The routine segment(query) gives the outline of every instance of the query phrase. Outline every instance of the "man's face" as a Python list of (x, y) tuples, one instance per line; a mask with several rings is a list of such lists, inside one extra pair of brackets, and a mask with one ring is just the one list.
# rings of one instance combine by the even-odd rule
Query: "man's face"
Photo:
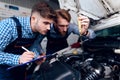
[(41, 18), (41, 20), (40, 18), (36, 24), (36, 30), (38, 30), (38, 32), (44, 35), (50, 30), (50, 24), (54, 22), (53, 21), (49, 19)]
[(50, 24), (53, 23), (53, 20), (40, 17), (35, 17), (35, 19), (33, 25), (34, 23), (32, 31), (33, 30), (34, 32), (38, 32), (43, 35), (45, 35), (48, 31), (49, 29), (50, 31)]
[(58, 21), (57, 24), (57, 28), (59, 32), (60, 32), (62, 36), (65, 36), (68, 29), (69, 22), (65, 19), (60, 17), (59, 17), (57, 21)]

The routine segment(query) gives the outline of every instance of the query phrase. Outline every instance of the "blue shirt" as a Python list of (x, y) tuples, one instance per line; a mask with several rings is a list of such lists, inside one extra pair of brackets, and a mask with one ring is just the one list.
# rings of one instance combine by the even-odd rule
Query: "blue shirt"
[[(6, 47), (8, 45), (15, 40), (16, 40), (16, 39), (18, 36), (16, 26), (16, 22), (14, 22), (14, 20), (10, 18), (9, 18), (2, 20), (0, 23), (0, 64), (12, 66), (17, 65), (19, 64), (18, 60), (19, 62), (19, 56), (21, 55), (16, 55), (12, 53), (8, 53), (4, 52), (4, 50)], [(19, 21), (21, 25), (22, 31), (22, 37), (25, 38), (34, 38), (35, 36), (35, 35), (32, 31), (30, 25), (30, 17), (17, 17), (17, 18)]]

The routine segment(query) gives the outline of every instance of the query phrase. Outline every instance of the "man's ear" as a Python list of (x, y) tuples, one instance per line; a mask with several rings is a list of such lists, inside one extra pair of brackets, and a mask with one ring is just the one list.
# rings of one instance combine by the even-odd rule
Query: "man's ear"
[(31, 27), (34, 32), (34, 27), (36, 22), (36, 18), (33, 16), (31, 16), (31, 21), (30, 19), (31, 25)]
[(31, 22), (35, 22), (35, 16), (31, 16)]

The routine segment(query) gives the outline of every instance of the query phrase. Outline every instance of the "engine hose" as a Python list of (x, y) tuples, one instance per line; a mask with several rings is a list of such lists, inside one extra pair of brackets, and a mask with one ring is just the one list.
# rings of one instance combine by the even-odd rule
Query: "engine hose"
[(99, 79), (99, 75), (97, 74), (95, 73), (97, 72), (90, 72), (92, 73), (88, 73), (87, 76), (82, 80), (94, 80)]

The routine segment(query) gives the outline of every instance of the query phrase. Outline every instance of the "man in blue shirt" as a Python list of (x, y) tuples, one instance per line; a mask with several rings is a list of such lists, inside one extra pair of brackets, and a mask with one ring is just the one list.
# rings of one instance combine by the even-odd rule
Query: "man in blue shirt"
[(83, 38), (94, 38), (95, 36), (94, 32), (92, 30), (88, 29), (89, 25), (89, 19), (86, 17), (81, 15), (81, 17), (80, 15), (78, 19), (80, 22), (81, 26), (81, 30), (78, 29), (80, 29), (77, 25), (73, 24), (70, 23), (71, 17), (67, 10), (61, 9), (60, 10), (56, 10), (57, 18), (56, 23), (52, 25), (51, 24), (51, 28), (47, 35), (47, 40), (48, 38), (46, 52), (47, 54), (51, 54), (60, 50), (64, 48), (68, 47), (67, 39), (68, 37), (71, 33), (79, 35), (80, 39)]
[[(49, 7), (49, 5), (44, 2), (41, 2), (34, 5), (31, 12), (31, 16), (29, 17), (13, 17), (5, 19), (0, 22), (0, 80), (14, 80), (11, 76), (11, 74), (5, 70), (11, 66), (16, 66), (16, 65), (25, 63), (31, 60), (35, 57), (36, 54), (34, 52), (30, 51), (24, 51), (21, 47), (23, 46), (29, 49), (33, 43), (36, 38), (38, 34), (45, 35), (50, 29), (50, 24), (53, 23), (56, 18), (56, 15), (54, 11)], [(18, 80), (25, 80), (23, 76), (24, 76), (24, 74), (19, 76), (21, 76), (22, 77)], [(16, 76), (17, 78), (17, 73), (14, 77)]]

